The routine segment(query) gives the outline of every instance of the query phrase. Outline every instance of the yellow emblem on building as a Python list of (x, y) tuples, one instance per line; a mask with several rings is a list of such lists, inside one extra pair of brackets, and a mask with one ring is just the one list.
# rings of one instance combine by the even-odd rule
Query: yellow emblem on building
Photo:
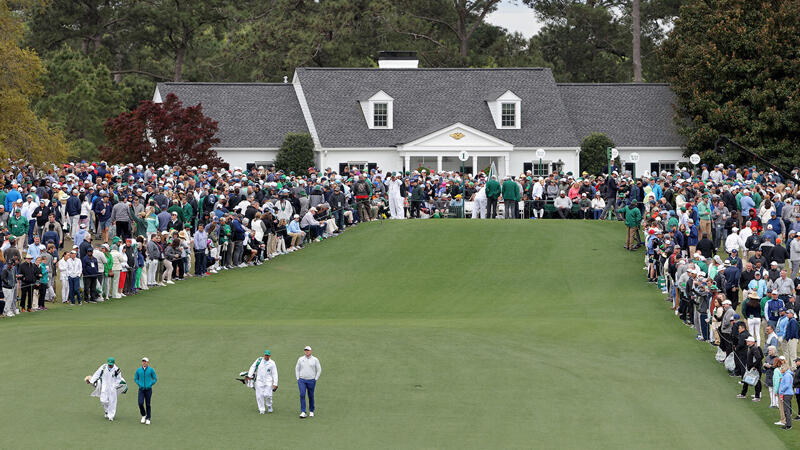
[(466, 136), (465, 135), (465, 134), (460, 132), (456, 132), (449, 135), (449, 136), (456, 140), (458, 140)]

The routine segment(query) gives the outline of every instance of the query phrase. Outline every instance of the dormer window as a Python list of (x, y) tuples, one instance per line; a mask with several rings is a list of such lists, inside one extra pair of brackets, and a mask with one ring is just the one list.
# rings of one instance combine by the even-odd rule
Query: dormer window
[(496, 127), (497, 129), (521, 129), (521, 99), (509, 90), (504, 93), (495, 99), (486, 100)]
[(501, 103), (501, 127), (516, 127), (516, 103)]
[(377, 128), (379, 127), (382, 128), (388, 126), (388, 103), (375, 103), (373, 106), (373, 126)]
[(368, 99), (359, 101), (363, 113), (369, 129), (393, 129), (393, 98), (383, 91), (380, 91)]

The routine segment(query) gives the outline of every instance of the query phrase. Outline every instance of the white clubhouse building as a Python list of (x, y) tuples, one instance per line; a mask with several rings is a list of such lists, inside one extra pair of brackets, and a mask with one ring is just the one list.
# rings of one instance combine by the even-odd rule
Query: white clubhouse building
[[(159, 102), (172, 92), (186, 105), (202, 104), (204, 114), (219, 122), (220, 143), (214, 150), (233, 167), (247, 168), (272, 163), (287, 132), (311, 133), (315, 147), (315, 162), (318, 168), (330, 167), (338, 172), (346, 165), (358, 165), (367, 168), (379, 167), (385, 171), (415, 170), (421, 167), (437, 170), (460, 170), (459, 152), (467, 151), (466, 172), (482, 171), (494, 162), (500, 175), (517, 174), (527, 170), (540, 175), (557, 168), (575, 173), (579, 171), (580, 141), (594, 131), (604, 133), (614, 141), (626, 170), (638, 175), (661, 170), (672, 171), (682, 161), (685, 139), (678, 135), (673, 119), (673, 94), (666, 84), (633, 83), (613, 84), (556, 83), (549, 68), (448, 69), (420, 69), (412, 52), (383, 53), (378, 68), (297, 68), (291, 81), (280, 83), (206, 83), (174, 82), (158, 83), (153, 100)], [(545, 150), (541, 167), (536, 149)]]

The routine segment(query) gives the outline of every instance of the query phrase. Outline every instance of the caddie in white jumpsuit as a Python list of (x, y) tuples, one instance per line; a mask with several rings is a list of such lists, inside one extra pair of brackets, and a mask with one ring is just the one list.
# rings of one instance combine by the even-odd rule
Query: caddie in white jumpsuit
[(270, 359), (271, 355), (270, 350), (265, 350), (263, 358), (259, 358), (251, 365), (246, 378), (254, 380), (254, 386), (257, 403), (260, 414), (265, 414), (265, 404), (268, 412), (273, 412), (272, 401), (273, 403), (273, 392), (278, 388), (278, 374), (275, 362)]
[(389, 206), (392, 219), (404, 219), (404, 203), (400, 188), (403, 182), (394, 173), (386, 182), (388, 193)]
[(487, 199), (485, 191), (485, 185), (481, 185), (481, 186), (474, 196), (474, 199), (472, 211), (472, 218), (475, 219), (476, 218), (485, 219), (486, 215)]
[(113, 422), (116, 412), (117, 404), (118, 388), (120, 384), (124, 383), (120, 368), (116, 366), (114, 358), (109, 357), (106, 364), (101, 365), (93, 375), (87, 382), (89, 384), (94, 384), (99, 381), (100, 384), (93, 395), (99, 397), (105, 413), (104, 416)]

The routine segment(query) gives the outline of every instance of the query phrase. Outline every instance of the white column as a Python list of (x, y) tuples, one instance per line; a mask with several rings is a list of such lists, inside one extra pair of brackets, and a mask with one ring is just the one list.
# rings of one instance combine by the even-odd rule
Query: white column
[(478, 162), (478, 156), (473, 156), (473, 170), (472, 172), (474, 177), (479, 171)]
[(503, 175), (504, 177), (509, 175), (510, 173), (510, 158), (508, 154), (505, 154), (504, 157), (504, 164), (505, 172)]
[(410, 157), (409, 155), (405, 155), (404, 158), (404, 166), (406, 171), (410, 171), (414, 170), (410, 167)]
[[(327, 151), (321, 151), (320, 154), (320, 165), (319, 169), (322, 171), (326, 168), (327, 156)], [(337, 170), (338, 173), (338, 167), (336, 170)]]
[(438, 156), (437, 157), (437, 170), (436, 168), (437, 173), (441, 172), (442, 170), (442, 156), (440, 155)]

